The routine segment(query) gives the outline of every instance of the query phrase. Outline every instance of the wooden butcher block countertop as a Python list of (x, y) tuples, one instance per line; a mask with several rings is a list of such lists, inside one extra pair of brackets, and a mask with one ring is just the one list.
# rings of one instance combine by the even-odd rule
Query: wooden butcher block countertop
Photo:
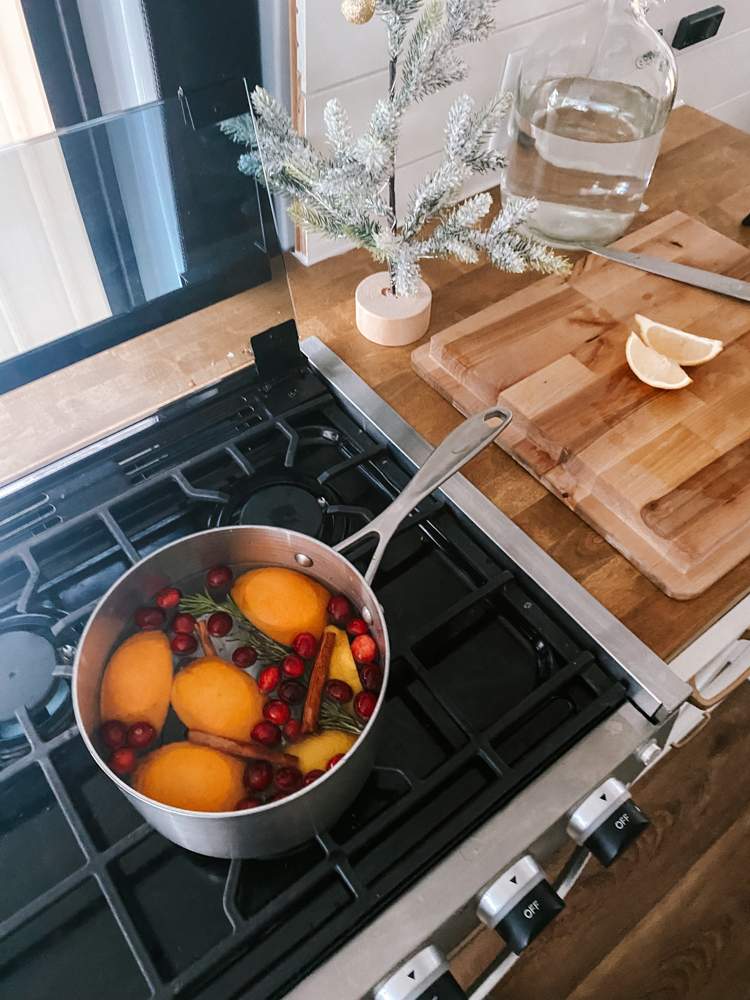
[[(243, 315), (244, 293), (122, 345), (0, 398), (0, 439), (17, 441), (10, 459), (6, 445), (0, 455), (0, 482), (125, 424), (247, 361), (247, 338), (258, 318)], [(669, 659), (750, 590), (750, 558), (696, 599), (678, 602), (665, 596), (596, 533), (498, 448), (488, 448), (465, 468), (465, 476), (658, 654)], [(363, 340), (354, 327), (354, 289), (363, 277), (377, 268), (364, 251), (354, 251), (307, 268), (290, 260), (290, 279), (300, 336), (319, 336), (431, 443), (436, 444), (460, 419), (458, 412), (414, 373), (409, 362), (412, 348), (385, 349)], [(750, 230), (739, 223), (750, 210), (750, 136), (686, 106), (673, 113), (647, 199), (649, 208), (635, 223), (640, 226), (679, 208), (740, 243), (750, 246)], [(434, 293), (431, 335), (538, 279), (537, 275), (509, 276), (488, 267), (428, 261), (423, 274)], [(164, 380), (155, 375), (160, 350), (169, 355)], [(31, 421), (37, 433), (23, 433)], [(57, 420), (62, 405), (65, 419)]]

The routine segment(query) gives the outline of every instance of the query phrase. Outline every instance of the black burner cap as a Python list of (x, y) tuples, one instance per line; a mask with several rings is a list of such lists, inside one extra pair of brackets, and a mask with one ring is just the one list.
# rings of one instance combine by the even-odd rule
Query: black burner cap
[(56, 653), (53, 645), (47, 638), (34, 632), (20, 629), (0, 632), (0, 719), (12, 719), (17, 709), (24, 707), (31, 709), (45, 702), (54, 683), (53, 673), (56, 663)]
[(318, 498), (303, 487), (295, 484), (276, 483), (265, 486), (255, 492), (242, 507), (239, 518), (241, 525), (268, 525), (296, 531), (315, 537), (321, 531), (324, 515), (324, 507)]

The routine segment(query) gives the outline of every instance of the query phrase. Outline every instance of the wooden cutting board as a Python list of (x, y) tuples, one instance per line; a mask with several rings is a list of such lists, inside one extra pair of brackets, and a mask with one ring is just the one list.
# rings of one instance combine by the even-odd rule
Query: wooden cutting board
[[(750, 554), (750, 305), (590, 256), (578, 261), (570, 278), (546, 278), (436, 335), (412, 354), (415, 370), (466, 415), (497, 402), (512, 409), (515, 419), (497, 443), (603, 536), (671, 597), (685, 600), (699, 594)], [(694, 384), (678, 392), (652, 389), (635, 378), (625, 360), (624, 347), (636, 312), (698, 334), (723, 339), (726, 350), (707, 365), (690, 369)], [(618, 241), (617, 246), (750, 280), (750, 250), (677, 211)]]

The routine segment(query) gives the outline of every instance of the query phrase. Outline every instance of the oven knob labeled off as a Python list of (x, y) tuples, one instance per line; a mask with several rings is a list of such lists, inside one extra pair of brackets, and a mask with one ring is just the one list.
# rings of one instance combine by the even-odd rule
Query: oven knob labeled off
[(564, 903), (551, 886), (541, 868), (531, 855), (526, 855), (509, 868), (484, 891), (479, 901), (477, 913), (481, 921), (498, 932), (516, 955), (523, 951), (564, 907)]
[(578, 844), (585, 847), (605, 866), (609, 866), (649, 825), (649, 820), (632, 799), (626, 786), (617, 779), (609, 778), (576, 807), (570, 816), (567, 828), (568, 835)]
[(419, 952), (392, 974), (377, 988), (374, 994), (375, 1000), (466, 1000), (466, 995), (450, 973), (448, 963), (443, 954), (435, 946), (428, 946)]

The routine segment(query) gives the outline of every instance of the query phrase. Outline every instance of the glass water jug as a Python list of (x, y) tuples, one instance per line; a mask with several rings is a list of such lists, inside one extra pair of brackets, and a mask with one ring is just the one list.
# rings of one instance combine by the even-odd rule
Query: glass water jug
[(521, 56), (514, 85), (514, 107), (509, 125), (510, 141), (502, 184), (505, 195), (536, 198), (539, 206), (527, 224), (531, 232), (554, 244), (609, 243), (624, 234), (640, 207), (653, 170), (676, 91), (676, 66), (672, 50), (645, 18), (645, 0), (588, 0), (578, 15), (570, 15), (565, 25), (546, 32)]

